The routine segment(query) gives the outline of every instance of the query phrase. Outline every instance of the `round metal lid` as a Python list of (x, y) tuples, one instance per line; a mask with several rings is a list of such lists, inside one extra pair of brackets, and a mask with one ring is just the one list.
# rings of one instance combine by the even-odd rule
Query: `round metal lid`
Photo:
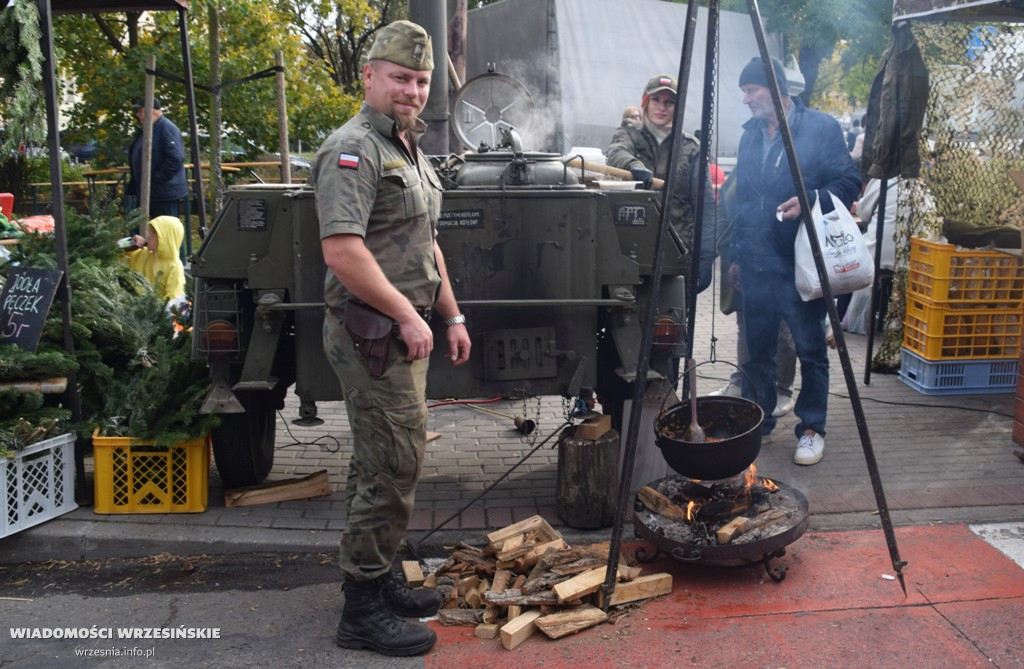
[(502, 131), (513, 127), (523, 136), (528, 130), (533, 119), (534, 105), (532, 97), (524, 85), (512, 77), (494, 72), (489, 72), (467, 81), (460, 90), (454, 102), (453, 125), (456, 135), (467, 149), (477, 149), (482, 143), (492, 148), (499, 146)]

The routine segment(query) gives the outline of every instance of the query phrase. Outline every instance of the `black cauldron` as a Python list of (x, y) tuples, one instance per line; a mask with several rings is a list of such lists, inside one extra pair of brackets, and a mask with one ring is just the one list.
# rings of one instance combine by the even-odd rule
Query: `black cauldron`
[(677, 404), (662, 412), (655, 422), (656, 443), (667, 463), (678, 473), (691, 479), (715, 480), (733, 477), (748, 468), (758, 455), (761, 443), (761, 427), (765, 413), (756, 403), (742, 398), (723, 396), (697, 397), (697, 419), (709, 441), (698, 443), (683, 441), (691, 420), (689, 399)]

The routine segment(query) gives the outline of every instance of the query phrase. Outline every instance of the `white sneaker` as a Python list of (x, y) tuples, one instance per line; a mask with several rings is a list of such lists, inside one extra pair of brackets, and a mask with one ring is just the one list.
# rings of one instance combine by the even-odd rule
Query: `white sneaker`
[(718, 390), (709, 393), (709, 396), (718, 396), (741, 397), (742, 393), (740, 386), (730, 382)]
[(823, 457), (824, 439), (818, 433), (811, 435), (805, 435), (800, 438), (794, 456), (794, 462), (799, 465), (813, 465), (821, 461)]
[(778, 397), (778, 402), (776, 407), (772, 413), (773, 417), (782, 417), (789, 413), (795, 405), (795, 399), (791, 396), (780, 395)]

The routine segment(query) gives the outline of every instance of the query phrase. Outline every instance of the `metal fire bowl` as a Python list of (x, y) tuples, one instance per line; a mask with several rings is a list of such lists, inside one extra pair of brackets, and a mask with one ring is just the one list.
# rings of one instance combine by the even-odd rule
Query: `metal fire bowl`
[[(679, 542), (658, 534), (644, 523), (641, 514), (654, 513), (647, 511), (634, 513), (633, 524), (638, 537), (649, 542), (674, 559), (682, 563), (716, 567), (734, 567), (752, 565), (766, 562), (769, 558), (785, 554), (780, 550), (802, 537), (809, 525), (808, 501), (801, 491), (776, 480), (770, 479), (782, 490), (796, 500), (798, 509), (790, 520), (790, 526), (777, 534), (744, 544), (700, 545)], [(657, 489), (663, 478), (649, 484), (653, 488)]]

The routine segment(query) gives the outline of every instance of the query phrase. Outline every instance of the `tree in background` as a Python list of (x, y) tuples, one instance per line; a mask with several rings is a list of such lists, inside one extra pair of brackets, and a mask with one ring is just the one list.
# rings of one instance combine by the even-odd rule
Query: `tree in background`
[[(149, 53), (156, 56), (157, 69), (179, 75), (183, 72), (176, 12), (119, 13), (55, 16), (55, 40), (65, 53), (75, 53), (75, 59), (61, 59), (58, 65), (77, 97), (68, 115), (68, 124), (79, 136), (92, 138), (98, 145), (97, 165), (124, 164), (126, 146), (135, 129), (129, 103), (144, 92), (144, 62)], [(238, 0), (216, 0), (221, 29), (220, 76), (222, 81), (235, 80), (274, 66), (274, 50), (284, 52), (291, 140), (315, 147), (326, 132), (353, 113), (358, 100), (338, 88), (322, 68), (310, 66), (309, 52), (275, 3)], [(250, 158), (255, 157), (256, 147), (277, 147), (277, 123), (272, 78), (251, 81), (221, 89), (225, 134)], [(193, 2), (188, 16), (194, 77), (197, 84), (210, 80), (207, 2)], [(184, 130), (185, 93), (182, 84), (157, 77), (156, 93)], [(197, 116), (209, 117), (209, 96), (197, 89)]]
[(298, 30), (312, 58), (322, 66), (334, 84), (349, 95), (361, 97), (361, 70), (373, 36), (378, 29), (397, 19), (404, 17), (406, 3), (395, 0), (320, 0), (313, 2), (302, 0), (279, 0), (278, 8)]

